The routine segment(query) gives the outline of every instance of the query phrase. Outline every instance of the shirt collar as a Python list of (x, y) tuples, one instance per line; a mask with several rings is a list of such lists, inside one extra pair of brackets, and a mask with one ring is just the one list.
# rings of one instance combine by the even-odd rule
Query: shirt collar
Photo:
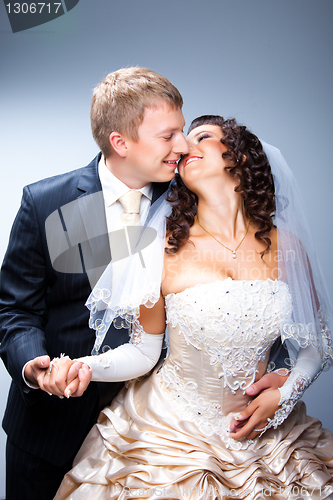
[[(128, 192), (130, 188), (114, 175), (107, 167), (105, 163), (105, 159), (103, 155), (102, 155), (98, 165), (98, 172), (102, 187), (104, 199), (107, 206), (111, 206), (113, 204), (124, 194)], [(137, 191), (139, 191), (150, 200), (152, 200), (152, 195), (153, 191), (152, 184), (150, 183)]]

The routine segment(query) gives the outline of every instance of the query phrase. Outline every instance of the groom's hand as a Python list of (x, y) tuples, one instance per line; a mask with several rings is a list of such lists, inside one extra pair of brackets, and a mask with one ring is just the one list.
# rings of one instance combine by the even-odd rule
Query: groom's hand
[(287, 379), (289, 375), (289, 371), (283, 369), (278, 370), (280, 371), (276, 371), (265, 374), (261, 379), (254, 383), (245, 390), (246, 394), (250, 396), (257, 396), (269, 390), (273, 390), (283, 386)]
[(25, 379), (33, 386), (39, 387), (38, 378), (45, 375), (43, 374), (49, 369), (50, 363), (50, 358), (48, 355), (44, 355), (35, 358), (30, 361), (25, 365), (24, 374)]

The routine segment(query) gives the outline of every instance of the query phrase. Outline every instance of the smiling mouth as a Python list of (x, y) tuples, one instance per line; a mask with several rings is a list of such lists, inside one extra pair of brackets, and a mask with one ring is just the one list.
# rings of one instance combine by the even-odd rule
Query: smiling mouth
[(197, 160), (201, 160), (202, 158), (203, 157), (192, 156), (188, 158), (185, 161), (184, 166), (186, 166), (190, 163)]
[(162, 162), (164, 163), (171, 166), (177, 166), (178, 162), (178, 160), (168, 160), (170, 161), (166, 161)]

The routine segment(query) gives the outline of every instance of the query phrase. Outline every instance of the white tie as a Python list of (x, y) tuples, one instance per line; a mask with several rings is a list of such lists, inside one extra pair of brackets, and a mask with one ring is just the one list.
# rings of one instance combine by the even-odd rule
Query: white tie
[(140, 220), (140, 206), (142, 193), (139, 191), (131, 190), (126, 193), (119, 198), (119, 201), (123, 207), (123, 211), (120, 218), (121, 222), (126, 226), (131, 225), (136, 225)]

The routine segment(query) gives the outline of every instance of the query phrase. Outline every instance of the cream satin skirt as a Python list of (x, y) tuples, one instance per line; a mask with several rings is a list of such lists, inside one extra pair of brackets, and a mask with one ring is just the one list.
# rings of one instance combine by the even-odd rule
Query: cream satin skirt
[(195, 423), (180, 418), (160, 384), (156, 370), (150, 377), (140, 381), (134, 381), (120, 392), (111, 405), (101, 412), (98, 422), (90, 432), (76, 458), (73, 469), (66, 475), (54, 500), (92, 500), (159, 499), (204, 500), (260, 499), (291, 500), (301, 499), (320, 500), (333, 497), (333, 435), (321, 426), (319, 420), (307, 416), (304, 402), (299, 402), (290, 416), (277, 430), (271, 429), (260, 438), (238, 450), (231, 447), (218, 435), (204, 436)]

